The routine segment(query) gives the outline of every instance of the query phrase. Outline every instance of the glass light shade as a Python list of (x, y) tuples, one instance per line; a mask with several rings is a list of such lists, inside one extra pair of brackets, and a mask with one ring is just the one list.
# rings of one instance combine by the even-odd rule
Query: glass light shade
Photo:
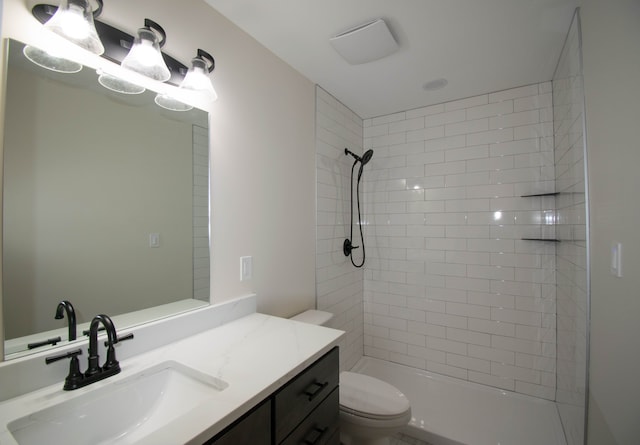
[(81, 64), (64, 58), (55, 56), (48, 52), (34, 46), (26, 45), (23, 50), (23, 53), (28, 60), (44, 68), (61, 73), (75, 73), (81, 71), (82, 67)]
[(203, 59), (197, 57), (192, 59), (192, 65), (185, 77), (180, 86), (181, 89), (203, 92), (207, 94), (210, 100), (215, 101), (218, 97), (216, 92), (209, 77), (209, 73), (207, 65)]
[(140, 28), (137, 36), (131, 49), (121, 64), (122, 67), (136, 72), (147, 77), (163, 82), (169, 80), (171, 75), (162, 56), (157, 36), (151, 29), (145, 28)]
[(97, 71), (98, 76), (98, 80), (101, 85), (106, 88), (113, 91), (124, 94), (140, 94), (144, 92), (145, 88), (141, 86), (121, 78), (115, 75), (110, 74), (100, 70)]
[(55, 14), (44, 25), (45, 29), (59, 35), (80, 47), (95, 54), (100, 55), (104, 53), (104, 48), (97, 33), (94, 22), (92, 8), (87, 0), (62, 0)]
[(187, 111), (192, 110), (193, 106), (187, 104), (167, 94), (162, 94), (158, 93), (154, 99), (156, 104), (161, 107), (173, 111)]

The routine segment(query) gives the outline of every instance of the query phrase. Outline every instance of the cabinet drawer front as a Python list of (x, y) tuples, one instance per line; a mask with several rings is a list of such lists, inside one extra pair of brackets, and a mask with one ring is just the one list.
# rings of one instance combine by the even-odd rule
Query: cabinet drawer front
[(271, 445), (271, 404), (268, 399), (259, 406), (217, 435), (205, 443), (205, 445), (242, 445), (246, 444), (257, 445)]
[(338, 424), (339, 420), (339, 389), (335, 388), (332, 392), (282, 443), (282, 445), (322, 445), (339, 444)]
[(328, 396), (338, 384), (338, 348), (336, 347), (292, 380), (274, 396), (274, 414), (276, 429), (275, 433), (276, 443), (280, 443), (306, 416)]

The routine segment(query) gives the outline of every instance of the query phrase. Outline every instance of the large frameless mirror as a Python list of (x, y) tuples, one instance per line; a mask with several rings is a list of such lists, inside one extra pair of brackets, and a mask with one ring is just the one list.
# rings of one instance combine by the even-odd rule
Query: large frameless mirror
[(82, 339), (83, 324), (99, 313), (111, 315), (118, 329), (202, 306), (209, 303), (209, 182), (208, 113), (195, 108), (185, 112), (171, 112), (154, 104), (155, 92), (150, 91), (137, 95), (118, 94), (100, 86), (95, 71), (85, 66), (79, 73), (63, 74), (41, 68), (23, 57), (23, 43), (11, 39), (8, 49), (4, 150), (2, 285), (3, 321), (6, 359), (51, 348), (51, 339), (59, 338), (58, 345), (68, 340), (67, 317), (55, 319), (57, 304), (64, 300), (72, 303), (78, 323), (77, 336)]

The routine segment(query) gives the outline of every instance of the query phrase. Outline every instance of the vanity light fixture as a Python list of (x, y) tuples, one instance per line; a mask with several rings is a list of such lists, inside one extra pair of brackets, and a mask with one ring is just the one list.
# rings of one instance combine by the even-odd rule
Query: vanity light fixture
[[(90, 0), (98, 5), (96, 10), (92, 11), (88, 0), (62, 0), (59, 7), (48, 4), (36, 4), (31, 11), (36, 19), (46, 26), (51, 22), (56, 29), (60, 28), (56, 23), (78, 23), (80, 17), (89, 17), (90, 26), (80, 26), (80, 30), (89, 28), (89, 36), (95, 35), (100, 46), (97, 50), (91, 50), (95, 46), (85, 44), (86, 38), (77, 40), (79, 32), (73, 30), (66, 33), (71, 36), (76, 36), (76, 40), (65, 37), (83, 48), (87, 49), (121, 66), (114, 68), (99, 68), (97, 71), (99, 83), (110, 90), (126, 94), (138, 94), (145, 91), (145, 87), (137, 84), (135, 78), (140, 76), (179, 87), (174, 96), (179, 96), (178, 91), (195, 91), (206, 94), (210, 101), (216, 101), (217, 95), (209, 77), (215, 66), (215, 61), (210, 54), (200, 49), (192, 60), (190, 69), (172, 57), (160, 51), (166, 40), (166, 33), (160, 25), (149, 19), (145, 19), (143, 28), (138, 29), (136, 38), (96, 19), (103, 9), (103, 0)], [(24, 51), (26, 57), (38, 65), (57, 71), (72, 73), (80, 70), (82, 65), (41, 49), (27, 45)], [(156, 95), (156, 104), (175, 111), (186, 111), (192, 108), (169, 93)], [(70, 20), (54, 20), (58, 12), (70, 11), (74, 14)], [(141, 78), (141, 83), (147, 84)]]
[[(215, 61), (212, 55), (201, 49), (197, 49), (197, 56), (191, 60), (191, 67), (179, 87), (179, 91), (205, 93), (209, 101), (216, 101), (218, 97), (210, 79), (209, 74), (215, 69)], [(158, 93), (155, 99), (156, 104), (164, 108), (174, 111), (187, 111), (194, 108), (169, 94), (162, 94)]]
[(162, 82), (169, 80), (172, 77), (170, 71), (163, 59), (160, 49), (164, 44), (166, 40), (166, 34), (163, 28), (155, 22), (149, 19), (145, 19), (143, 28), (138, 29), (137, 36), (128, 54), (124, 59), (120, 65), (124, 68), (133, 71), (155, 80)]
[[(93, 19), (101, 13), (103, 6), (102, 0), (96, 0), (97, 8), (94, 12), (87, 0), (62, 0), (59, 7), (48, 5), (41, 5), (37, 16), (34, 7), (34, 14), (44, 24), (43, 31), (55, 34), (83, 49), (98, 55), (104, 54), (104, 48), (97, 33)], [(76, 73), (82, 69), (82, 65), (60, 56), (55, 49), (45, 50), (28, 44), (23, 50), (24, 55), (32, 62), (42, 67), (61, 73)]]
[(197, 49), (197, 56), (191, 60), (191, 66), (180, 86), (180, 88), (187, 90), (197, 91), (206, 93), (211, 101), (217, 100), (217, 94), (213, 86), (209, 74), (215, 69), (215, 60), (210, 54), (201, 49)]
[[(115, 63), (121, 65), (128, 56), (140, 37), (136, 38), (112, 26), (106, 24), (96, 19), (102, 10), (102, 0), (91, 0), (98, 2), (99, 6), (94, 12), (93, 23), (104, 49), (102, 57)], [(188, 70), (186, 66), (167, 54), (158, 52), (164, 68), (168, 68), (170, 78), (167, 82), (176, 86), (180, 84)], [(50, 4), (36, 4), (32, 9), (32, 14), (40, 23), (45, 24), (52, 20), (57, 11), (58, 7)], [(156, 23), (146, 18), (145, 23), (145, 35), (148, 39), (147, 30), (151, 31), (159, 49), (167, 38), (164, 30)], [(118, 77), (118, 70), (109, 70), (108, 75)], [(166, 71), (162, 69), (162, 77), (166, 78)], [(132, 57), (135, 64), (136, 57), (134, 53)], [(72, 2), (78, 0), (66, 0)], [(53, 55), (59, 57), (59, 53)], [(156, 32), (160, 36), (159, 40)]]

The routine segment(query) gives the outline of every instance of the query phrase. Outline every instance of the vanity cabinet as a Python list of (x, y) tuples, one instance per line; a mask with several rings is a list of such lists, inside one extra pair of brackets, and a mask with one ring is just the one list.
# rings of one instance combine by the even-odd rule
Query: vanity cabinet
[(335, 388), (317, 408), (297, 426), (293, 430), (282, 442), (275, 442), (282, 445), (298, 445), (302, 444), (307, 445), (339, 445), (339, 433), (338, 429), (339, 413), (339, 389)]
[(246, 414), (217, 436), (204, 443), (207, 445), (211, 444), (220, 445), (239, 445), (243, 444), (260, 445), (271, 445), (271, 405), (269, 400), (266, 400)]
[(338, 358), (339, 354), (337, 346), (276, 391), (260, 404), (206, 443), (220, 445), (339, 445), (339, 431), (338, 427), (339, 417)]

